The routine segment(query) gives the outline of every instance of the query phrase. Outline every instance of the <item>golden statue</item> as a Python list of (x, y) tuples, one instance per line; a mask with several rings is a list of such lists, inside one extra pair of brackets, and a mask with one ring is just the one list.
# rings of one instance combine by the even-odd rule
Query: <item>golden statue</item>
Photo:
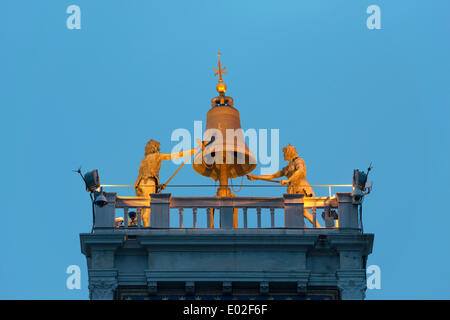
[[(161, 161), (181, 158), (188, 155), (192, 155), (197, 151), (194, 149), (172, 153), (160, 153), (160, 143), (152, 139), (146, 144), (145, 151), (145, 156), (140, 163), (139, 174), (134, 184), (136, 196), (144, 197), (150, 200), (150, 193), (156, 193), (159, 186), (159, 173), (161, 166)], [(141, 217), (144, 227), (148, 227), (149, 225), (150, 209), (141, 209)]]
[[(288, 165), (279, 171), (273, 174), (261, 175), (247, 175), (248, 180), (259, 180), (272, 181), (273, 178), (287, 177), (287, 179), (280, 180), (281, 185), (287, 185), (287, 193), (292, 194), (303, 194), (307, 197), (315, 196), (314, 192), (310, 185), (306, 180), (306, 168), (304, 160), (299, 157), (295, 147), (289, 144), (289, 145), (282, 149), (285, 161), (289, 161)], [(309, 210), (305, 208), (304, 212), (304, 216), (313, 224), (313, 217)], [(316, 226), (320, 227), (318, 221)]]

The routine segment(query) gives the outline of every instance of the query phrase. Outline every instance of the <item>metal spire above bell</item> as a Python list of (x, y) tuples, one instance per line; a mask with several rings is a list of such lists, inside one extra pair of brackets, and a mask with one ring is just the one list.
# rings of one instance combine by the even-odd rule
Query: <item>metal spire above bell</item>
[(219, 75), (219, 80), (215, 88), (220, 95), (211, 100), (212, 108), (208, 111), (206, 124), (205, 141), (214, 141), (204, 150), (195, 157), (193, 167), (196, 172), (204, 176), (219, 180), (220, 186), (216, 196), (228, 197), (232, 196), (230, 188), (228, 186), (228, 179), (246, 175), (256, 168), (256, 159), (246, 145), (241, 126), (239, 111), (233, 107), (233, 99), (225, 95), (227, 87), (223, 80), (223, 74), (226, 74), (225, 67), (221, 68), (220, 53), (218, 53), (218, 69), (213, 68), (215, 75)]
[(218, 69), (213, 68), (213, 71), (215, 71), (215, 76), (219, 75), (219, 80), (216, 86), (216, 90), (217, 90), (220, 96), (224, 96), (225, 93), (227, 88), (225, 82), (224, 84), (222, 74), (227, 74), (226, 69), (226, 67), (221, 68), (220, 53), (219, 51), (217, 55), (218, 57)]

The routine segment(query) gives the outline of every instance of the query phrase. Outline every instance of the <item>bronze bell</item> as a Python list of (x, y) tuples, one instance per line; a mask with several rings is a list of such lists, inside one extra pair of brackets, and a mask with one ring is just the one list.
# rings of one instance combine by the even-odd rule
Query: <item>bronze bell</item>
[(233, 107), (233, 98), (225, 96), (226, 86), (223, 82), (222, 75), (224, 68), (222, 70), (219, 59), (219, 70), (215, 70), (219, 75), (219, 82), (216, 88), (220, 95), (211, 100), (212, 107), (207, 114), (207, 118), (205, 136), (205, 141), (213, 141), (202, 152), (198, 153), (194, 159), (193, 167), (196, 172), (204, 176), (213, 178), (215, 181), (219, 180), (220, 184), (217, 195), (220, 196), (232, 196), (231, 191), (228, 186), (228, 179), (246, 175), (255, 169), (257, 164), (254, 156), (246, 144), (241, 126), (239, 111)]

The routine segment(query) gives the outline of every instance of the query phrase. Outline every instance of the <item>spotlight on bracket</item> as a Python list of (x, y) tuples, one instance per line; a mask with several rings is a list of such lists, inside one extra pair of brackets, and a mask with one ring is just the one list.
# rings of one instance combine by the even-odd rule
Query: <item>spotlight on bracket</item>
[(88, 172), (84, 175), (84, 179), (86, 186), (86, 190), (90, 192), (93, 192), (97, 190), (100, 186), (100, 180), (99, 176), (98, 171), (96, 168), (95, 170)]
[(94, 204), (99, 207), (101, 207), (105, 206), (108, 202), (102, 190), (99, 192), (94, 192)]
[(135, 211), (132, 211), (128, 213), (129, 220), (128, 222), (128, 226), (133, 226), (131, 227), (137, 226), (137, 215)]
[(353, 175), (353, 188), (352, 195), (357, 197), (358, 198), (362, 197), (366, 195), (371, 191), (373, 183), (371, 181), (367, 181), (368, 175), (372, 168), (372, 165), (370, 165), (366, 174), (364, 171), (355, 169)]
[(95, 207), (101, 207), (105, 206), (108, 202), (106, 197), (101, 187), (100, 182), (99, 174), (97, 169), (87, 172), (84, 176), (81, 172), (81, 167), (78, 169), (73, 171), (79, 174), (84, 182), (85, 183), (86, 191), (90, 192), (90, 196), (92, 203), (92, 207), (93, 223), (91, 232), (93, 232), (95, 224)]
[(353, 187), (358, 190), (363, 191), (365, 190), (365, 186), (367, 179), (367, 174), (363, 171), (355, 169), (354, 171), (353, 178)]

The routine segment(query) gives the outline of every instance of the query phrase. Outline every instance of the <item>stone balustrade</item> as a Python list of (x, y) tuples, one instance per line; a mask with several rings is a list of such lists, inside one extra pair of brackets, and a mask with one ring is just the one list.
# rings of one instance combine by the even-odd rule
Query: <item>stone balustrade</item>
[[(138, 197), (119, 197), (116, 193), (104, 192), (108, 202), (104, 207), (95, 206), (95, 217), (94, 232), (108, 232), (114, 229), (124, 229), (135, 228), (150, 229), (173, 228), (185, 228), (185, 213), (187, 209), (192, 215), (192, 228), (197, 230), (200, 213), (203, 213), (206, 218), (205, 228), (214, 228), (214, 217), (218, 214), (218, 229), (229, 229), (233, 228), (234, 219), (238, 219), (238, 228), (246, 229), (251, 227), (249, 222), (250, 211), (256, 214), (256, 222), (252, 227), (262, 228), (262, 216), (266, 211), (270, 216), (270, 224), (263, 228), (283, 228), (290, 229), (317, 228), (320, 224), (322, 228), (332, 228), (362, 230), (361, 219), (358, 213), (360, 202), (355, 200), (350, 193), (337, 193), (332, 197), (305, 197), (299, 194), (285, 194), (281, 197), (173, 197), (168, 193), (151, 194), (151, 200)], [(151, 208), (150, 223), (148, 228), (143, 227), (140, 215), (141, 210)], [(312, 223), (305, 224), (304, 210), (309, 210), (313, 218)], [(129, 214), (133, 210), (136, 214), (137, 222), (129, 226)], [(120, 226), (115, 228), (114, 222), (117, 217), (123, 217), (123, 222)], [(281, 224), (276, 225), (275, 212), (281, 212)], [(172, 222), (175, 213), (177, 223)], [(322, 215), (317, 215), (318, 211), (322, 211)]]

